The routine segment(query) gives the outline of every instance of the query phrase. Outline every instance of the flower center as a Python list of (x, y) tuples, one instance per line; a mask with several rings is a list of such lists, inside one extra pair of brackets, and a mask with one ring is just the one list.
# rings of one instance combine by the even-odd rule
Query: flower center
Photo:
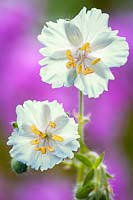
[(45, 131), (43, 132), (40, 131), (40, 129), (39, 131), (35, 125), (33, 125), (31, 126), (31, 130), (34, 134), (38, 136), (38, 137), (30, 142), (32, 143), (30, 144), (35, 145), (35, 149), (36, 151), (40, 151), (42, 154), (46, 154), (47, 151), (51, 152), (55, 151), (54, 147), (51, 144), (52, 141), (63, 142), (64, 140), (64, 138), (58, 135), (54, 134), (52, 134), (48, 131), (49, 127), (53, 128), (54, 130), (56, 127), (56, 123), (52, 121), (50, 121)]
[(66, 56), (69, 61), (66, 63), (66, 67), (69, 69), (73, 68), (77, 68), (76, 69), (77, 74), (81, 74), (85, 75), (89, 74), (94, 73), (94, 69), (92, 68), (93, 66), (94, 65), (101, 61), (101, 59), (100, 58), (96, 58), (92, 60), (91, 59), (90, 66), (87, 66), (85, 62), (86, 59), (90, 59), (88, 57), (89, 52), (90, 54), (91, 52), (90, 44), (88, 43), (86, 43), (76, 51), (76, 55), (73, 56), (71, 50), (68, 49), (66, 52)]

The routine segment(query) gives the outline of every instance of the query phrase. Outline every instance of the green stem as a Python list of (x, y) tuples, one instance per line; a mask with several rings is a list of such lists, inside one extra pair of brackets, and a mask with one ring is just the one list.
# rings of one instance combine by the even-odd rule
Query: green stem
[[(84, 153), (84, 149), (83, 136), (83, 94), (80, 90), (79, 108), (79, 125), (78, 130), (80, 137), (80, 152), (81, 154)], [(77, 175), (77, 183), (78, 183), (82, 182), (83, 178), (84, 170), (84, 165), (81, 163), (78, 170)]]

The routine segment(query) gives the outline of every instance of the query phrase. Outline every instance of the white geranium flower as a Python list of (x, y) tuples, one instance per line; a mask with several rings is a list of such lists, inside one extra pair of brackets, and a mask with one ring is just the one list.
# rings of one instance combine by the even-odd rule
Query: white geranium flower
[(60, 104), (55, 101), (51, 102), (46, 101), (42, 102), (32, 101), (29, 100), (24, 103), (23, 106), (19, 105), (16, 108), (18, 128), (14, 129), (13, 133), (9, 138), (8, 145), (14, 145), (10, 151), (11, 156), (17, 160), (26, 164), (37, 170), (40, 168), (41, 171), (51, 168), (56, 164), (60, 163), (64, 158), (72, 158), (74, 155), (73, 151), (77, 151), (79, 147), (79, 143), (77, 140), (79, 137), (77, 130), (77, 126), (78, 126), (72, 118), (68, 117), (63, 108)]
[(124, 37), (117, 36), (118, 31), (112, 31), (110, 27), (108, 27), (108, 21), (109, 15), (101, 12), (101, 10), (94, 8), (86, 12), (86, 8), (84, 7), (77, 16), (73, 19), (69, 21), (60, 19), (55, 23), (50, 21), (43, 29), (41, 34), (38, 37), (39, 41), (46, 47), (40, 49), (41, 54), (46, 57), (40, 61), (40, 65), (45, 66), (41, 68), (40, 74), (42, 78), (42, 81), (52, 84), (52, 88), (62, 87), (63, 85), (68, 87), (74, 85), (86, 95), (90, 97), (98, 97), (104, 90), (108, 91), (108, 79), (115, 79), (109, 68), (114, 66), (118, 67), (126, 63), (128, 54), (128, 45)]

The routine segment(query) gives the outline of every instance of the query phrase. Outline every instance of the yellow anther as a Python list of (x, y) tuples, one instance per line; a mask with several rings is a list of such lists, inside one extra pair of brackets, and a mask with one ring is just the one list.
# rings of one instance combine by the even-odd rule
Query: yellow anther
[(71, 50), (66, 50), (66, 56), (69, 60), (73, 60), (73, 56), (72, 55)]
[(84, 51), (91, 52), (90, 48), (90, 44), (88, 43), (86, 43), (80, 48), (79, 49)]
[(49, 125), (50, 127), (55, 128), (56, 128), (56, 123), (51, 121), (50, 120)]
[(70, 61), (66, 63), (66, 66), (69, 70), (71, 68), (72, 64)]
[(83, 71), (84, 76), (85, 75), (89, 74), (94, 73), (94, 70), (88, 67), (86, 67)]
[(46, 154), (46, 147), (40, 147), (40, 151), (41, 149), (42, 154)]
[(71, 64), (73, 68), (77, 65), (76, 64), (74, 60), (72, 60)]
[(39, 135), (40, 133), (40, 132), (35, 125), (32, 125), (31, 128), (32, 132), (35, 134)]
[(48, 146), (48, 150), (49, 152), (53, 152), (54, 151), (54, 147), (52, 146)]
[(63, 142), (64, 140), (61, 136), (57, 135), (52, 135), (52, 139), (59, 142)]
[(37, 151), (40, 151), (41, 149), (41, 147), (35, 147), (36, 152)]
[(39, 135), (42, 139), (46, 138), (46, 134), (45, 133), (41, 133), (41, 131)]
[(38, 135), (42, 138), (45, 138), (46, 136), (47, 135), (43, 133), (37, 129), (35, 125), (33, 125), (32, 124), (31, 129), (33, 133)]
[(91, 63), (93, 65), (94, 65), (101, 61), (101, 59), (99, 58), (94, 59)]
[(79, 64), (77, 68), (77, 73), (80, 74), (82, 70), (82, 64)]
[(30, 142), (32, 143), (30, 144), (35, 145), (40, 143), (40, 140), (39, 139), (35, 139)]

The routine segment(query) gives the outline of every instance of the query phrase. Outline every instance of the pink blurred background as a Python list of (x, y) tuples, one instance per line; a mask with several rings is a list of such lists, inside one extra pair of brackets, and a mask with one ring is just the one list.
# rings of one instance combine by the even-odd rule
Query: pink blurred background
[(72, 168), (70, 171), (65, 171), (61, 165), (53, 169), (43, 173), (31, 171), (23, 175), (18, 176), (11, 171), (10, 164), (9, 149), (6, 145), (6, 141), (12, 130), (10, 123), (15, 120), (16, 116), (15, 111), (16, 105), (21, 104), (26, 100), (30, 99), (43, 100), (52, 100), (56, 99), (64, 104), (66, 112), (73, 113), (73, 108), (78, 109), (78, 91), (74, 88), (51, 89), (50, 85), (41, 82), (39, 74), (40, 67), (37, 62), (42, 56), (37, 52), (41, 46), (37, 40), (37, 36), (40, 32), (44, 23), (48, 20), (54, 20), (61, 17), (72, 18), (84, 5), (88, 7), (97, 7), (110, 14), (110, 24), (113, 29), (119, 30), (119, 35), (126, 37), (130, 47), (130, 53), (128, 61), (124, 67), (113, 69), (116, 79), (109, 82), (109, 92), (105, 92), (99, 99), (89, 99), (85, 96), (85, 110), (86, 114), (91, 113), (91, 123), (85, 127), (85, 142), (91, 149), (99, 152), (106, 151), (105, 163), (108, 165), (109, 172), (115, 174), (115, 178), (111, 183), (115, 193), (115, 200), (133, 200), (133, 194), (132, 188), (133, 182), (133, 94), (132, 86), (133, 82), (133, 39), (132, 35), (133, 29), (133, 16), (132, 12), (133, 6), (131, 0), (119, 1), (112, 0), (95, 2), (86, 0), (81, 1), (69, 0), (65, 2), (61, 0), (51, 1), (53, 0), (27, 0), (20, 2), (16, 0), (5, 1), (0, 0), (0, 78), (1, 82), (0, 89), (0, 144), (0, 200), (19, 200), (23, 199), (28, 200), (44, 199), (51, 200), (73, 200), (72, 192), (74, 185), (76, 173)]

